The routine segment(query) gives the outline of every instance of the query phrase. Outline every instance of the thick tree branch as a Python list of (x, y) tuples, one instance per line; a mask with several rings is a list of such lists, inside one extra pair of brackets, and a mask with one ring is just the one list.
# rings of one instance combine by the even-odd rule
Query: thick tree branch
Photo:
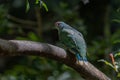
[(63, 62), (61, 63), (65, 64), (74, 69), (78, 72), (79, 72), (80, 75), (87, 80), (110, 80), (110, 78), (108, 77), (103, 73), (96, 68), (90, 63), (88, 62), (87, 66), (86, 64), (81, 65), (76, 63), (76, 61), (75, 56), (71, 54), (67, 54), (65, 50), (56, 46), (51, 45), (49, 44), (36, 42), (28, 41), (12, 40), (7, 41), (7, 40), (0, 39), (0, 55), (7, 56), (5, 55), (9, 56), (26, 55), (31, 55), (40, 56), (47, 57), (51, 59), (53, 59), (59, 62)]

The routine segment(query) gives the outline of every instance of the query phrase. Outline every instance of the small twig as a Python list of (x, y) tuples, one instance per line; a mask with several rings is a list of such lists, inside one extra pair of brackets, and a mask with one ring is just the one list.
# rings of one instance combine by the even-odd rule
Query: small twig
[(114, 66), (115, 68), (115, 61), (112, 53), (109, 54), (112, 61), (112, 63)]
[(29, 25), (37, 25), (37, 23), (33, 21), (25, 20), (18, 18), (15, 17), (11, 15), (7, 15), (7, 18), (19, 23)]
[(118, 68), (117, 70), (116, 66), (114, 57), (112, 53), (109, 54), (112, 61), (112, 63), (116, 72), (118, 72)]
[(42, 21), (41, 23), (42, 19), (41, 21), (41, 15), (40, 11), (38, 7), (35, 8), (36, 13), (37, 25), (37, 31), (39, 36), (41, 37), (42, 31)]

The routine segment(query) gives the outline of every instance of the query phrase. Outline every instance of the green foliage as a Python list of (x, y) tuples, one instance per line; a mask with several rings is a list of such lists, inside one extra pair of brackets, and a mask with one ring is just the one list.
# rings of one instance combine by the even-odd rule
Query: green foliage
[(25, 0), (27, 1), (26, 4), (26, 11), (27, 13), (30, 8), (30, 5), (28, 1), (29, 0)]
[(0, 33), (4, 33), (3, 32), (5, 33), (8, 25), (8, 20), (6, 18), (8, 10), (6, 6), (2, 5), (0, 5)]
[[(84, 15), (81, 16), (81, 12), (82, 14), (86, 14), (88, 13), (87, 19), (90, 21), (93, 16), (97, 10), (94, 9), (93, 4), (92, 9), (92, 11), (87, 10), (91, 4), (91, 2), (90, 1), (90, 5), (81, 5), (79, 4), (79, 0), (69, 0), (71, 1), (65, 0), (36, 0), (32, 3), (33, 5), (30, 3), (32, 0), (26, 0), (24, 4), (24, 9), (22, 9), (24, 12), (26, 9), (26, 13), (22, 12), (20, 8), (14, 9), (11, 2), (10, 6), (6, 5), (0, 5), (0, 36), (2, 35), (3, 38), (12, 39), (26, 40), (30, 40), (40, 42), (47, 42), (44, 40), (48, 39), (48, 41), (52, 41), (51, 37), (54, 38), (56, 37), (52, 35), (58, 33), (54, 33), (50, 36), (51, 32), (44, 31), (44, 29), (50, 30), (54, 26), (54, 22), (60, 20), (65, 22), (69, 24), (73, 27), (82, 32), (87, 42), (88, 50), (88, 59), (91, 63), (111, 77), (120, 77), (120, 50), (119, 52), (120, 46), (118, 45), (120, 42), (120, 14), (120, 10), (119, 3), (120, 5), (120, 0), (117, 0), (113, 1), (115, 7), (110, 9), (112, 9), (112, 12), (110, 16), (111, 17), (109, 25), (110, 28), (112, 23), (115, 30), (115, 31), (110, 30), (108, 31), (112, 31), (110, 36), (108, 36), (104, 37), (104, 33), (101, 33), (101, 36), (96, 33), (99, 32), (99, 29), (95, 29), (90, 26), (92, 24), (96, 24), (101, 25), (101, 29), (106, 22), (103, 25), (102, 23), (98, 24), (100, 22), (91, 22), (90, 24), (86, 24), (90, 22), (85, 22)], [(77, 72), (68, 67), (67, 66), (57, 62), (44, 58), (33, 56), (25, 56), (25, 58), (20, 58), (20, 63), (18, 59), (13, 60), (17, 62), (18, 63), (12, 64), (14, 63), (13, 61), (9, 62), (8, 68), (11, 65), (12, 67), (5, 69), (0, 75), (0, 80), (82, 80)], [(45, 33), (43, 32), (47, 33), (47, 39), (45, 35), (40, 35), (43, 37), (39, 37), (38, 34), (37, 30), (39, 29), (37, 24), (36, 15), (34, 9), (32, 13), (32, 10), (35, 7), (39, 7), (41, 11), (40, 15), (41, 17), (42, 22), (40, 22), (42, 26), (43, 34)], [(110, 59), (109, 61), (108, 54), (110, 52), (114, 52), (115, 64), (114, 66)], [(88, 36), (95, 39), (90, 41), (87, 35), (92, 33), (98, 35), (97, 37), (93, 36)], [(12, 15), (18, 18), (18, 22), (17, 20), (11, 20), (8, 15)], [(34, 22), (35, 24), (31, 25), (31, 24), (26, 25), (26, 20), (29, 20)], [(111, 74), (113, 70), (114, 72), (118, 74), (116, 75)], [(101, 62), (105, 63), (105, 65), (102, 64), (97, 62), (98, 59), (100, 63)], [(42, 12), (43, 7), (47, 11), (43, 12), (45, 11)], [(103, 7), (99, 9), (104, 9), (104, 10), (108, 9)], [(49, 13), (45, 13), (47, 12), (49, 7)], [(87, 33), (89, 32), (87, 31), (92, 30), (92, 32)], [(20, 22), (19, 24), (19, 20), (23, 22), (22, 23)], [(82, 8), (84, 10), (78, 10)], [(53, 41), (53, 44), (55, 44), (55, 41)], [(118, 69), (118, 73), (116, 69), (116, 67)], [(21, 12), (17, 12), (20, 10)], [(107, 41), (106, 37), (108, 37)], [(98, 14), (102, 14), (102, 11), (101, 13)], [(13, 13), (10, 12), (13, 11)], [(99, 15), (95, 16), (98, 17), (98, 16)], [(14, 1), (16, 0), (11, 0)], [(47, 2), (47, 7), (46, 5)], [(101, 19), (103, 18), (102, 16)], [(8, 38), (11, 37), (13, 38)], [(118, 79), (113, 79), (116, 80)]]
[(120, 23), (120, 20), (116, 19), (111, 20), (114, 22)]
[(42, 41), (42, 39), (34, 33), (33, 32), (29, 32), (27, 35), (27, 37), (16, 37), (16, 39), (21, 40), (27, 40), (38, 41)]
[(116, 57), (120, 56), (120, 52), (119, 52), (115, 54), (114, 57)]
[[(35, 3), (36, 7), (38, 4), (40, 9), (42, 6), (43, 6), (48, 13), (48, 8), (46, 4), (41, 0), (36, 0)], [(26, 4), (26, 12), (28, 12), (30, 8), (31, 4), (30, 6), (29, 0), (25, 0), (27, 1)]]
[(48, 12), (48, 9), (46, 4), (42, 1), (41, 0), (41, 5), (44, 7), (47, 12)]
[(35, 4), (39, 4), (39, 0), (36, 0), (35, 3)]
[(119, 10), (120, 8), (118, 8), (115, 12), (114, 10), (114, 14), (115, 14), (113, 19), (111, 20), (114, 22), (120, 23), (120, 11)]
[(103, 62), (107, 65), (114, 69), (115, 69), (114, 66), (115, 65), (111, 65), (113, 64), (103, 59), (99, 59), (101, 60), (98, 60), (98, 62)]
[[(57, 62), (42, 58), (33, 56), (29, 56), (20, 63), (16, 65), (12, 68), (8, 70), (1, 75), (0, 78), (2, 80), (4, 78), (6, 80), (29, 80), (27, 79), (34, 80), (47, 80), (45, 79), (54, 80), (68, 80), (70, 78), (74, 78), (75, 80), (79, 80), (78, 74), (74, 73), (76, 72), (70, 69), (70, 68), (65, 65), (58, 63)], [(74, 75), (76, 76), (71, 76)]]
[[(116, 77), (120, 78), (120, 60), (119, 62), (120, 58), (120, 52), (118, 51), (119, 52), (114, 52), (113, 58), (111, 57), (110, 57), (112, 61), (112, 63), (109, 61), (107, 61), (103, 59), (98, 60), (98, 62), (102, 62), (106, 64), (104, 65), (110, 66), (116, 73), (117, 74)], [(111, 53), (110, 55), (112, 55)]]

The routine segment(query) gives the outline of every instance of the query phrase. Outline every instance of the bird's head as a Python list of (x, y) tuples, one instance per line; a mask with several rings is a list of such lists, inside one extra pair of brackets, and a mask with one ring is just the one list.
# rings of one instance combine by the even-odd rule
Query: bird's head
[(65, 32), (69, 34), (73, 34), (74, 35), (76, 33), (82, 37), (84, 36), (78, 31), (73, 28), (67, 24), (61, 21), (57, 21), (55, 24), (55, 25), (60, 31)]
[(64, 28), (66, 28), (67, 24), (61, 21), (59, 21), (55, 23), (55, 27), (56, 26), (61, 30)]
[(67, 32), (69, 34), (73, 34), (74, 33), (73, 30), (71, 30), (70, 26), (67, 24), (61, 21), (59, 21), (55, 23), (55, 26), (57, 26), (59, 30), (64, 31), (62, 32)]

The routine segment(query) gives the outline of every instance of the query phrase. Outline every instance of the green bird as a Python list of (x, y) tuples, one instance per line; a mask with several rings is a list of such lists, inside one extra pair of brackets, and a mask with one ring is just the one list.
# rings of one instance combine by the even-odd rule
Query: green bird
[(61, 44), (62, 43), (66, 48), (67, 46), (68, 51), (69, 50), (76, 55), (77, 60), (80, 64), (81, 61), (84, 62), (82, 61), (87, 62), (86, 53), (87, 53), (86, 44), (82, 34), (78, 31), (67, 24), (61, 21), (59, 21), (54, 24), (57, 26), (59, 34)]

